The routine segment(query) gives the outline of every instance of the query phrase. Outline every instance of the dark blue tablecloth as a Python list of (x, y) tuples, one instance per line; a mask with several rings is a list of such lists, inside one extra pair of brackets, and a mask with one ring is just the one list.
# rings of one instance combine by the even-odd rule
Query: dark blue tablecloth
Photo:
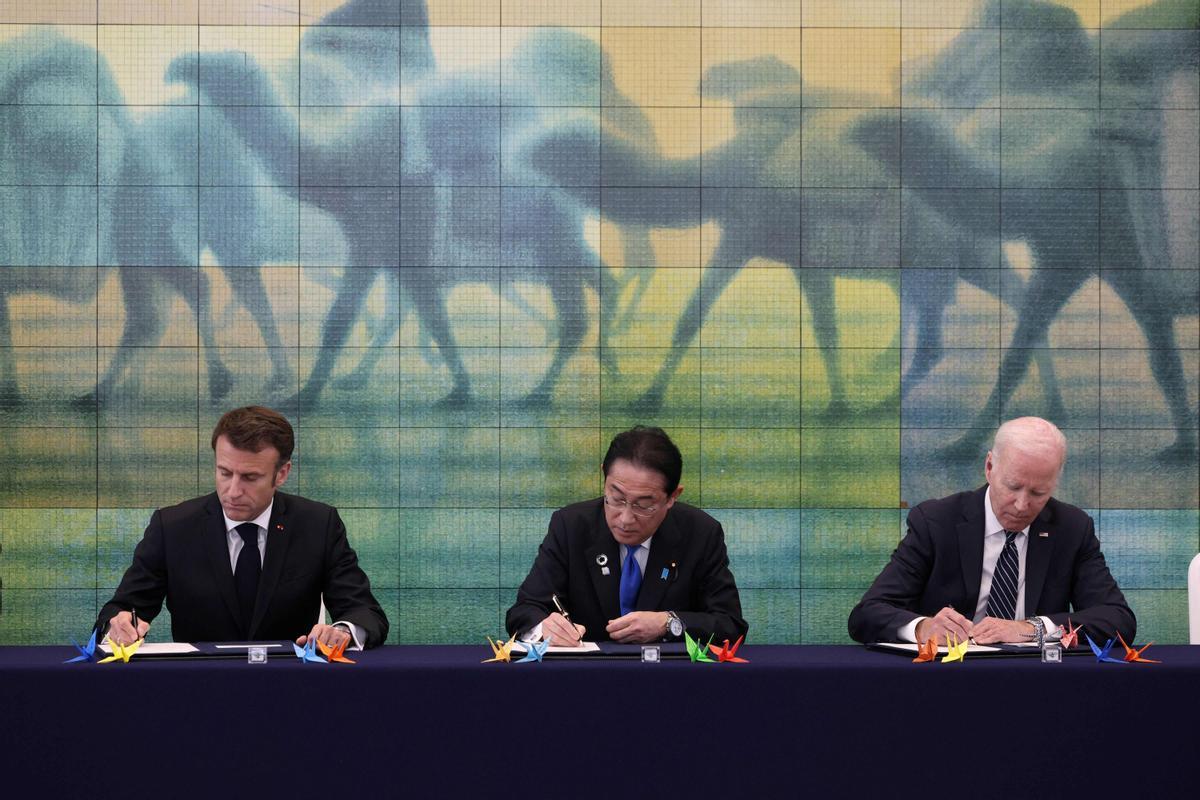
[(0, 759), (36, 796), (59, 797), (87, 792), (242, 797), (388, 796), (677, 797), (933, 796), (949, 791), (967, 798), (1108, 795), (1194, 797), (1200, 711), (1200, 647), (1162, 646), (1147, 651), (1164, 664), (1098, 664), (1086, 657), (1048, 666), (1035, 659), (970, 659), (964, 664), (913, 664), (905, 657), (853, 647), (744, 647), (749, 664), (641, 663), (637, 661), (560, 661), (537, 664), (481, 664), (488, 647), (388, 647), (355, 655), (356, 665), (312, 665), (285, 658), (254, 666), (239, 660), (182, 661), (136, 659), (128, 664), (61, 664), (69, 648), (0, 648), (0, 701), (4, 718)]

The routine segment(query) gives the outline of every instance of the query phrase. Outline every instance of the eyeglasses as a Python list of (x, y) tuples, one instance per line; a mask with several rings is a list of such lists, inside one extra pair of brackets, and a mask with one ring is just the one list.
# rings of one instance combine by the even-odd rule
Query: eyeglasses
[(605, 504), (617, 511), (619, 513), (628, 507), (631, 512), (636, 516), (643, 517), (647, 517), (651, 516), (658, 511), (661, 506), (657, 505), (648, 507), (638, 505), (623, 499), (617, 499), (604, 495), (603, 499)]

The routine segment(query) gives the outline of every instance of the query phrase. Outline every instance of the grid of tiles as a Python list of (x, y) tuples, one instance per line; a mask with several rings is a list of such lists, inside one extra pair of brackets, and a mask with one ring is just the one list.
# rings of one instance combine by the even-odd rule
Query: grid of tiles
[(1200, 474), (1195, 451), (1200, 370), (1200, 1), (716, 0), (531, 2), (406, 0), (139, 3), (122, 0), (0, 1), (0, 644), (60, 641), (80, 632), (114, 587), (152, 509), (210, 490), (209, 430), (224, 408), (261, 401), (288, 410), (300, 435), (291, 490), (338, 505), (400, 642), (468, 642), (497, 629), (556, 506), (597, 494), (601, 456), (611, 434), (639, 421), (664, 425), (685, 453), (684, 497), (723, 521), (753, 638), (761, 642), (845, 642), (845, 616), (903, 533), (904, 506), (981, 483), (987, 436), (1001, 418), (1036, 412), (1062, 424), (1072, 444), (1060, 497), (1092, 510), (1107, 557), (1151, 638), (1186, 641), (1185, 565), (1200, 545)]

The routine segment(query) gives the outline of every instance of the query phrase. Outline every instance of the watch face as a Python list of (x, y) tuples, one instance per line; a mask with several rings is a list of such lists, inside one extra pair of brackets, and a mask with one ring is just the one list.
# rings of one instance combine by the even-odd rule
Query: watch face
[(678, 618), (672, 618), (669, 622), (669, 629), (672, 636), (680, 636), (683, 632), (683, 624)]

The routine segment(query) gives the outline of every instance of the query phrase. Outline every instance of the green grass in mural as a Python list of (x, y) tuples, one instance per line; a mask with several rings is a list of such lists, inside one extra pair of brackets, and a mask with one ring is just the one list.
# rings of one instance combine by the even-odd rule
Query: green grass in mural
[(401, 509), (398, 524), (402, 532), (399, 555), (399, 586), (404, 589), (458, 588), (495, 588), (499, 582), (499, 511), (495, 509)]
[(739, 589), (795, 588), (800, 586), (800, 521), (801, 513), (799, 509), (712, 509), (713, 516), (720, 521), (725, 532), (730, 563)]
[(847, 630), (847, 620), (852, 609), (862, 597), (864, 589), (806, 589), (801, 592), (801, 619), (800, 642), (807, 644), (848, 644), (852, 643)]
[(400, 585), (400, 549), (402, 541), (395, 532), (409, 528), (401, 522), (401, 510), (395, 509), (339, 508), (339, 514), (346, 526), (348, 541), (356, 552), (360, 566), (367, 574), (371, 582), (372, 589), (395, 588)]
[(497, 636), (503, 633), (502, 613), (511, 601), (505, 591), (491, 589), (400, 589), (397, 594), (399, 606), (397, 616), (391, 618), (396, 643), (448, 644), (477, 643), (486, 648), (485, 635)]
[(1137, 619), (1137, 638), (1141, 643), (1152, 641), (1162, 644), (1183, 643), (1189, 642), (1188, 619), (1188, 598), (1186, 589), (1136, 589), (1123, 592)]
[(772, 644), (793, 643), (797, 641), (801, 620), (801, 591), (794, 589), (743, 589), (739, 587), (743, 616), (749, 624), (748, 641), (759, 644)]
[(1184, 585), (1189, 564), (1200, 546), (1200, 512), (1195, 509), (1173, 510), (1110, 510), (1096, 511), (1097, 534), (1109, 567), (1122, 589), (1172, 589)]
[(846, 509), (804, 509), (801, 519), (801, 585), (807, 591), (815, 589), (865, 589), (882, 569), (905, 532), (904, 521), (906, 512), (893, 510)]
[(513, 589), (512, 595), (515, 599), (515, 588), (524, 580), (532, 566), (540, 545), (546, 535), (553, 508), (526, 508), (522, 509), (500, 509), (500, 586), (506, 590)]

